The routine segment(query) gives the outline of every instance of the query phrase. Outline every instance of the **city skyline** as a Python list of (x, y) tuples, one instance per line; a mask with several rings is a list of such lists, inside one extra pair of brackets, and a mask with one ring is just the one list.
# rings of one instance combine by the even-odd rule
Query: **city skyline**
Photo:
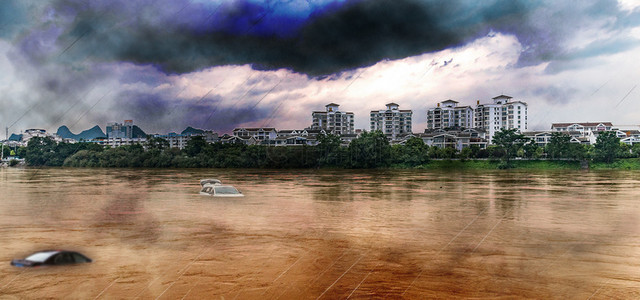
[(0, 72), (5, 79), (0, 82), (1, 126), (14, 133), (29, 128), (44, 128), (50, 131), (66, 124), (74, 133), (107, 122), (131, 119), (151, 133), (178, 131), (190, 126), (228, 133), (235, 127), (277, 127), (281, 129), (301, 129), (311, 125), (311, 113), (329, 103), (339, 103), (342, 110), (355, 112), (355, 128), (369, 129), (369, 112), (394, 101), (413, 111), (413, 132), (421, 132), (426, 126), (427, 110), (450, 98), (464, 105), (489, 102), (495, 95), (506, 94), (529, 104), (529, 130), (548, 130), (553, 122), (612, 122), (618, 125), (640, 125), (637, 112), (640, 108), (637, 71), (640, 67), (640, 7), (633, 1), (531, 2), (525, 1), (496, 1), (477, 4), (456, 0), (439, 5), (425, 1), (294, 1), (283, 3), (256, 1), (176, 1), (156, 0), (152, 6), (124, 1), (93, 1), (89, 4), (73, 0), (23, 1), (9, 0), (0, 4)]

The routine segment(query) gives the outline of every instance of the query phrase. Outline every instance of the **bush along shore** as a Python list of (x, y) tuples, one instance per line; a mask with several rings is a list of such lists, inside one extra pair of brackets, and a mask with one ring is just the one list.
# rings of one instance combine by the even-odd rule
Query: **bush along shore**
[(632, 147), (620, 143), (614, 132), (604, 132), (599, 135), (595, 146), (570, 143), (569, 136), (559, 133), (554, 133), (549, 143), (543, 148), (513, 130), (502, 130), (494, 135), (493, 144), (484, 150), (475, 145), (458, 151), (453, 148), (441, 148), (427, 145), (419, 138), (408, 139), (402, 144), (390, 145), (385, 135), (380, 132), (365, 132), (346, 146), (341, 146), (339, 135), (321, 135), (317, 146), (306, 145), (282, 147), (258, 145), (208, 143), (201, 137), (193, 136), (184, 149), (170, 148), (165, 139), (150, 137), (145, 144), (131, 145), (110, 148), (91, 143), (58, 143), (48, 138), (32, 138), (26, 147), (18, 148), (17, 155), (24, 158), (28, 166), (105, 167), (130, 168), (304, 168), (410, 168), (433, 169), (507, 169), (511, 168), (526, 169), (627, 169), (640, 170), (640, 143)]

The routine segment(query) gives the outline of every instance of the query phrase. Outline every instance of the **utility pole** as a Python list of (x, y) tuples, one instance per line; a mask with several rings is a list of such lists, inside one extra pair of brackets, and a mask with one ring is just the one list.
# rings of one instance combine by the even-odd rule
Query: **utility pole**
[(5, 127), (5, 139), (6, 140), (2, 141), (2, 146), (0, 152), (1, 152), (0, 157), (0, 162), (3, 161), (4, 157), (4, 144), (8, 139), (8, 127)]

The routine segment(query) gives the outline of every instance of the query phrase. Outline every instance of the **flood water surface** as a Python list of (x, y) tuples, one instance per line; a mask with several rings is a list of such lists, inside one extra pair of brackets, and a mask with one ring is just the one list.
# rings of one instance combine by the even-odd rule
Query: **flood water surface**
[[(442, 171), (262, 170), (28, 169), (6, 168), (0, 170), (0, 298), (153, 299), (216, 299), (477, 298), (639, 299), (640, 295), (640, 172), (506, 171)], [(26, 269), (9, 266), (12, 258), (23, 258), (33, 252), (48, 249), (78, 250), (94, 260), (89, 264)], [(217, 178), (243, 191), (245, 198), (215, 198), (198, 195), (200, 178)]]

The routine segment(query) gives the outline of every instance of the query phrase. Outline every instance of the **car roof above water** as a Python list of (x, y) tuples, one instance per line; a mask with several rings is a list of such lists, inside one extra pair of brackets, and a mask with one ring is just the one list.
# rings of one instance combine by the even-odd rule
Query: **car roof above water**
[(200, 180), (200, 185), (203, 186), (206, 184), (222, 184), (222, 182), (220, 180), (211, 178), (209, 179), (204, 179)]
[(56, 254), (61, 252), (63, 251), (57, 250), (44, 250), (46, 251), (41, 251), (33, 254), (25, 258), (25, 260), (42, 263), (44, 262), (51, 257)]

